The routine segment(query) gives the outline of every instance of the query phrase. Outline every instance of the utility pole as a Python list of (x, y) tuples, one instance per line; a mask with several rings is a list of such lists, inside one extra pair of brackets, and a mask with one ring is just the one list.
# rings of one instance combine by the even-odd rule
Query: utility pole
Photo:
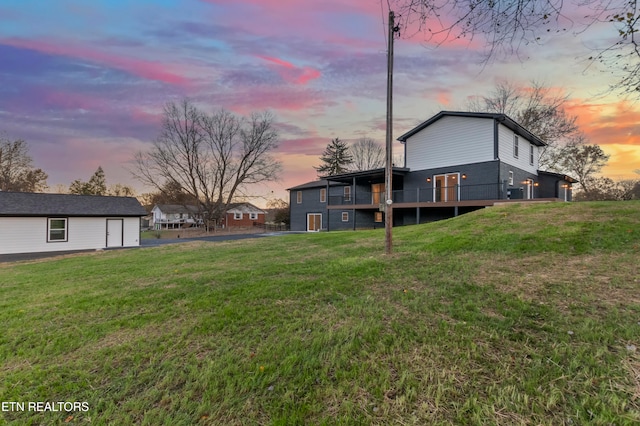
[(393, 48), (395, 32), (399, 32), (399, 27), (395, 25), (395, 21), (394, 11), (389, 11), (388, 34), (388, 59), (387, 92), (387, 109), (386, 132), (386, 152), (385, 175), (385, 204), (384, 208), (385, 216), (385, 254), (392, 254), (392, 238), (393, 216), (393, 209), (392, 205), (393, 201), (392, 178), (393, 157), (392, 148), (392, 105), (393, 83)]

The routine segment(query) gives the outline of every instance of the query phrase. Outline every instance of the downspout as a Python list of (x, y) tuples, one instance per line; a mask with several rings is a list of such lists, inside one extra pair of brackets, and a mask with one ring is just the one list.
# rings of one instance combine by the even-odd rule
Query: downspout
[[(352, 179), (352, 186), (351, 193), (352, 197), (351, 202), (355, 207), (356, 186), (356, 180), (355, 175)], [(354, 208), (352, 209), (353, 215), (353, 229), (355, 232), (356, 228), (356, 209)]]
[(503, 180), (501, 180), (501, 162), (499, 156), (499, 122), (497, 118), (494, 118), (494, 127), (493, 131), (494, 147), (494, 158), (497, 162), (498, 166), (497, 171), (497, 181), (502, 193), (500, 196), (501, 199), (505, 199), (507, 195), (507, 189), (506, 185), (502, 184)]
[(325, 192), (326, 190), (326, 205), (325, 203), (326, 208), (327, 226), (327, 232), (330, 231), (330, 217), (329, 202), (330, 198), (329, 187), (329, 180), (327, 180), (326, 187)]

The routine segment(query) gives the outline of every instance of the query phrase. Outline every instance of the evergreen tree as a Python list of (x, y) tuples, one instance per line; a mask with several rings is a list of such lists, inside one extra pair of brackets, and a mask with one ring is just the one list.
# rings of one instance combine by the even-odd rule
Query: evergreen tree
[(88, 182), (84, 182), (80, 180), (76, 180), (70, 185), (69, 189), (69, 193), (73, 194), (84, 195), (106, 195), (107, 191), (105, 175), (103, 170), (100, 165), (94, 174), (93, 174)]
[(314, 167), (317, 171), (319, 177), (325, 177), (346, 172), (349, 170), (349, 166), (353, 163), (353, 158), (350, 153), (348, 145), (338, 138), (334, 138), (327, 146), (321, 157), (322, 164), (318, 167)]

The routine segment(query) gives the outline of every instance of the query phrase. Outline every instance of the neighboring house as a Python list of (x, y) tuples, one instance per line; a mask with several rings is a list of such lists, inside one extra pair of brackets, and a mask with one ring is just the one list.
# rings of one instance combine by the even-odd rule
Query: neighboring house
[(197, 206), (191, 205), (163, 204), (156, 204), (151, 211), (152, 217), (150, 225), (155, 230), (184, 228), (187, 227), (195, 226), (202, 223), (201, 216), (199, 215)]
[[(510, 200), (538, 200), (571, 201), (571, 185), (577, 181), (568, 176), (538, 171), (540, 153), (545, 143), (513, 120), (504, 114), (442, 111), (397, 139), (404, 144), (405, 168), (393, 167), (393, 226), (421, 223), (450, 217)], [(336, 175), (290, 188), (291, 231), (312, 231), (384, 227), (385, 190), (384, 168)]]
[(266, 212), (249, 203), (231, 203), (228, 207), (223, 224), (226, 228), (241, 227), (250, 227), (264, 225), (265, 223)]
[[(156, 205), (152, 210), (154, 229), (174, 229), (200, 225), (203, 221), (198, 211), (198, 207), (193, 205)], [(224, 227), (251, 227), (265, 223), (265, 211), (264, 211), (249, 203), (231, 203), (228, 208), (220, 225)]]
[(0, 254), (97, 249), (113, 247), (123, 247), (140, 246), (140, 218), (147, 214), (137, 199), (130, 197), (117, 197), (59, 194), (0, 192)]

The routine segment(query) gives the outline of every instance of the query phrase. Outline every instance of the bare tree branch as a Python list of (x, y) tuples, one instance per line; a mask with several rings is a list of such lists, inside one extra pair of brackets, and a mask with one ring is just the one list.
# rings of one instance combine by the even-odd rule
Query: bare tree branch
[(275, 180), (282, 166), (271, 154), (278, 144), (278, 135), (273, 126), (274, 117), (269, 113), (253, 114), (250, 119), (239, 118), (224, 109), (209, 115), (202, 112), (186, 99), (179, 104), (169, 103), (165, 106), (163, 124), (160, 134), (149, 151), (135, 154), (136, 170), (132, 172), (135, 178), (161, 192), (168, 188), (179, 189), (198, 202), (204, 218), (213, 223), (220, 220), (237, 193), (248, 185)]

